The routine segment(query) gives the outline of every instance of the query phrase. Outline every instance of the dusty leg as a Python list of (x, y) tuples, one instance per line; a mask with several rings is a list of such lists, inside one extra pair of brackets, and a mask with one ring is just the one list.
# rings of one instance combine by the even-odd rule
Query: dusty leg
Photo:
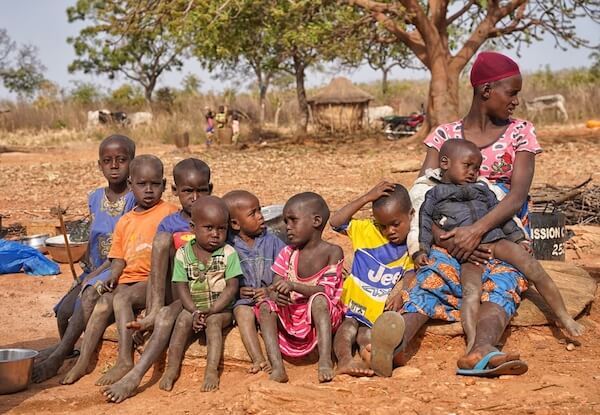
[(356, 341), (358, 345), (358, 352), (360, 357), (364, 361), (368, 368), (370, 368), (370, 356), (371, 334), (371, 328), (363, 325), (359, 325)]
[(210, 315), (206, 320), (206, 330), (205, 328), (207, 347), (207, 362), (203, 384), (201, 390), (204, 392), (212, 391), (218, 389), (219, 385), (218, 367), (222, 356), (223, 346), (223, 329), (232, 324), (233, 316), (231, 312), (221, 312), (221, 313)]
[(181, 302), (178, 300), (162, 308), (157, 315), (153, 332), (139, 361), (122, 379), (112, 385), (107, 387), (102, 391), (108, 400), (117, 403), (121, 402), (134, 394), (142, 379), (145, 374), (158, 359), (168, 344), (176, 320), (182, 309)]
[[(489, 352), (497, 350), (496, 346), (502, 335), (509, 319), (503, 308), (494, 303), (484, 301), (481, 305), (478, 317), (475, 340), (472, 350), (460, 358), (457, 363), (458, 367), (464, 369), (470, 369)], [(505, 355), (496, 356), (490, 359), (489, 366), (494, 367), (506, 362), (519, 359), (519, 354), (515, 353), (509, 353)]]
[(32, 375), (32, 381), (36, 383), (42, 382), (56, 375), (66, 358), (72, 351), (74, 346), (83, 332), (85, 327), (83, 320), (83, 312), (81, 307), (77, 307), (70, 321), (66, 331), (60, 342), (51, 355), (46, 359), (38, 364), (37, 361), (34, 365)]
[(569, 334), (573, 336), (580, 336), (584, 331), (584, 326), (578, 323), (571, 317), (566, 308), (562, 297), (556, 285), (552, 279), (543, 268), (539, 262), (525, 251), (522, 247), (508, 240), (501, 240), (496, 243), (496, 248), (494, 253), (495, 257), (512, 265), (525, 275), (528, 280), (534, 283), (539, 293), (548, 304), (557, 317), (559, 321)]
[(167, 366), (163, 375), (159, 383), (159, 388), (168, 391), (172, 390), (174, 383), (178, 378), (180, 374), (182, 360), (189, 341), (193, 334), (192, 325), (192, 315), (187, 310), (183, 309), (179, 314), (176, 320), (174, 329), (172, 333), (168, 351), (167, 362)]
[[(81, 349), (81, 354), (76, 363), (61, 382), (63, 384), (70, 384), (74, 383), (86, 374), (87, 368), (94, 352), (105, 330), (114, 314), (113, 311), (113, 293), (105, 293), (99, 299), (85, 328), (85, 334), (83, 343)], [(85, 290), (88, 291), (96, 291), (94, 290)], [(84, 308), (82, 303), (82, 310)]]
[(465, 335), (467, 344), (466, 348), (467, 354), (471, 349), (475, 341), (475, 336), (477, 321), (477, 317), (479, 309), (481, 297), (481, 282), (482, 270), (479, 266), (469, 263), (464, 263), (461, 267), (461, 275), (460, 277), (462, 289), (461, 322)]
[(96, 382), (96, 385), (102, 386), (112, 384), (120, 379), (133, 368), (133, 340), (132, 331), (127, 328), (126, 324), (134, 319), (134, 309), (144, 308), (145, 303), (147, 282), (138, 282), (130, 286), (122, 284), (118, 285), (114, 293), (113, 305), (117, 329), (119, 333), (118, 352), (118, 357), (114, 366)]
[(271, 374), (269, 378), (274, 381), (284, 383), (288, 381), (288, 377), (284, 366), (278, 340), (278, 328), (277, 323), (278, 317), (276, 313), (271, 311), (267, 303), (262, 303), (260, 306), (260, 326), (267, 353), (272, 369)]
[(318, 295), (313, 298), (311, 306), (311, 312), (312, 322), (316, 329), (317, 334), (319, 358), (318, 367), (318, 379), (320, 383), (331, 381), (334, 376), (333, 363), (331, 357), (331, 341), (332, 337), (331, 318), (327, 301), (324, 295)]
[(234, 313), (236, 321), (238, 325), (243, 343), (253, 363), (249, 371), (252, 374), (257, 373), (262, 370), (270, 374), (271, 368), (269, 363), (265, 358), (262, 352), (259, 341), (258, 334), (256, 327), (256, 320), (253, 308), (252, 306), (244, 305), (240, 305), (234, 308)]
[[(87, 286), (81, 294), (82, 299), (81, 304), (82, 309), (83, 313), (83, 320), (86, 325), (89, 321), (97, 303), (101, 296), (95, 288), (91, 286)], [(84, 302), (84, 297), (86, 299)]]
[(57, 319), (57, 324), (60, 338), (62, 339), (68, 327), (69, 321), (75, 310), (75, 304), (81, 290), (81, 285), (79, 284), (70, 289), (70, 290), (65, 296), (62, 300), (59, 308), (58, 308), (56, 317)]
[(152, 244), (151, 269), (147, 287), (146, 308), (146, 316), (140, 320), (128, 322), (128, 328), (140, 331), (144, 331), (151, 330), (158, 313), (165, 304), (165, 292), (167, 281), (169, 277), (169, 264), (171, 263), (172, 235), (166, 232), (161, 232), (156, 234)]

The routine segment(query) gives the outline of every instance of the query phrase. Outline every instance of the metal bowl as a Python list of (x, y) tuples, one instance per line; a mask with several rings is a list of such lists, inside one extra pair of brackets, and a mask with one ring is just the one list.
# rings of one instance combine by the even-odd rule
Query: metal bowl
[(261, 211), (266, 225), (269, 230), (274, 234), (287, 243), (287, 232), (285, 224), (283, 218), (283, 209), (284, 205), (269, 205), (261, 208)]
[[(61, 263), (68, 263), (69, 261), (63, 234), (46, 239), (46, 246), (50, 255), (54, 261)], [(72, 255), (72, 259), (74, 263), (78, 262), (85, 254), (88, 242), (74, 242), (69, 234), (68, 236), (69, 244)]]
[(38, 234), (36, 235), (28, 236), (20, 238), (15, 241), (16, 242), (29, 246), (39, 251), (44, 254), (48, 252), (45, 243), (48, 238), (49, 240), (49, 234)]
[(26, 389), (30, 383), (34, 359), (38, 355), (37, 351), (29, 349), (0, 349), (0, 394), (8, 394), (20, 391)]

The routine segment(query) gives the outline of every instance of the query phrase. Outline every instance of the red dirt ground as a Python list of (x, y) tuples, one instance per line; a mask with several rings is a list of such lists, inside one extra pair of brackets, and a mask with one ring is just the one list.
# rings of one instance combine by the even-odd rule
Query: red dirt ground
[[(114, 345), (103, 346), (95, 370), (73, 386), (61, 386), (59, 380), (73, 362), (65, 364), (57, 377), (17, 394), (0, 396), (0, 413), (117, 413), (121, 414), (188, 413), (358, 413), (381, 414), (393, 413), (438, 414), (587, 414), (600, 413), (600, 313), (597, 300), (581, 320), (587, 330), (576, 350), (566, 351), (564, 338), (549, 327), (531, 327), (508, 330), (505, 350), (518, 350), (531, 367), (526, 375), (492, 380), (459, 377), (454, 374), (456, 360), (463, 352), (463, 338), (428, 335), (421, 338), (414, 355), (405, 368), (396, 369), (392, 379), (337, 377), (331, 384), (319, 385), (316, 378), (316, 365), (287, 366), (291, 383), (281, 385), (270, 382), (264, 374), (248, 375), (244, 366), (225, 364), (219, 391), (205, 394), (198, 391), (203, 373), (203, 362), (195, 361), (184, 367), (183, 374), (171, 394), (159, 390), (151, 371), (142, 384), (139, 394), (119, 405), (107, 404), (94, 383), (102, 371), (115, 358)], [(392, 173), (393, 166), (402, 160), (423, 158), (421, 145), (355, 139), (350, 142), (307, 140), (302, 144), (274, 143), (241, 151), (224, 151), (193, 146), (194, 155), (208, 161), (214, 172), (215, 194), (220, 195), (235, 188), (247, 188), (257, 193), (263, 204), (280, 203), (297, 191), (312, 190), (323, 194), (333, 210), (385, 177), (409, 186), (417, 173)], [(89, 145), (74, 144), (44, 153), (0, 155), (0, 213), (11, 216), (2, 224), (40, 222), (53, 224), (48, 209), (60, 202), (74, 217), (85, 213), (86, 191), (102, 184), (102, 178), (95, 165), (96, 150)], [(41, 348), (56, 342), (57, 332), (51, 307), (70, 285), (71, 279), (68, 267), (62, 266), (62, 275), (39, 278), (22, 274), (0, 276), (0, 347), (22, 347)], [(554, 129), (540, 132), (545, 153), (538, 158), (534, 183), (576, 184), (591, 175), (598, 181), (597, 165), (600, 154), (600, 134), (580, 129)], [(137, 154), (152, 153), (164, 159), (168, 172), (183, 155), (172, 152), (171, 145), (142, 145)], [(599, 265), (600, 247), (594, 247), (576, 262), (583, 265)], [(327, 231), (326, 238), (342, 245), (349, 256), (350, 248), (346, 239)]]

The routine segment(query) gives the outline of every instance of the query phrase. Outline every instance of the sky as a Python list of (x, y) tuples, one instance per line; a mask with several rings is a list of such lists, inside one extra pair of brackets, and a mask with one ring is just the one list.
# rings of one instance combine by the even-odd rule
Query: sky
[[(67, 37), (75, 36), (84, 25), (67, 23), (66, 8), (74, 4), (76, 0), (0, 0), (0, 28), (5, 28), (11, 38), (19, 44), (29, 43), (39, 47), (39, 57), (47, 69), (45, 77), (67, 89), (74, 87), (73, 81), (89, 81), (109, 90), (125, 82), (122, 78), (111, 82), (105, 77), (86, 75), (81, 73), (69, 74), (66, 66), (75, 58), (73, 47), (66, 42)], [(589, 49), (572, 49), (565, 51), (555, 48), (553, 39), (549, 37), (522, 50), (521, 57), (517, 57), (514, 50), (502, 51), (517, 60), (523, 71), (533, 71), (548, 66), (553, 70), (590, 65)], [(166, 73), (161, 79), (159, 86), (179, 87), (183, 77), (191, 72), (202, 80), (202, 91), (220, 91), (229, 86), (229, 82), (216, 81), (210, 74), (203, 70), (197, 60), (187, 60), (181, 72)], [(354, 82), (367, 82), (379, 80), (382, 75), (365, 66), (351, 72), (340, 72), (335, 74), (349, 76)], [(589, 20), (580, 19), (577, 23), (578, 33), (593, 42), (600, 40), (600, 26)], [(405, 79), (426, 78), (428, 72), (395, 68), (389, 79)], [(307, 87), (313, 87), (327, 83), (334, 74), (330, 71), (326, 73), (309, 73), (307, 77)], [(0, 99), (15, 98), (0, 85)]]

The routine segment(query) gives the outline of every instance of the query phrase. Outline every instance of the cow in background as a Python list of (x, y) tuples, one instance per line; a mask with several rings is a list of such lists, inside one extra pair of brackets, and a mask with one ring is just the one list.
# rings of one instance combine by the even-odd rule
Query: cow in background
[(129, 115), (128, 120), (128, 125), (133, 128), (142, 125), (148, 125), (152, 124), (153, 118), (153, 114), (149, 112), (136, 112)]
[[(394, 111), (393, 107), (386, 105), (382, 106), (368, 107), (365, 113), (366, 123), (369, 127), (374, 127), (378, 129), (381, 128), (381, 118), (387, 116), (393, 115)], [(379, 122), (379, 125), (374, 124)]]
[(549, 95), (537, 97), (529, 101), (525, 101), (525, 106), (529, 117), (533, 120), (536, 116), (544, 111), (549, 109), (557, 111), (561, 114), (563, 121), (568, 121), (568, 115), (565, 106), (565, 98), (560, 94), (555, 94), (553, 95)]

